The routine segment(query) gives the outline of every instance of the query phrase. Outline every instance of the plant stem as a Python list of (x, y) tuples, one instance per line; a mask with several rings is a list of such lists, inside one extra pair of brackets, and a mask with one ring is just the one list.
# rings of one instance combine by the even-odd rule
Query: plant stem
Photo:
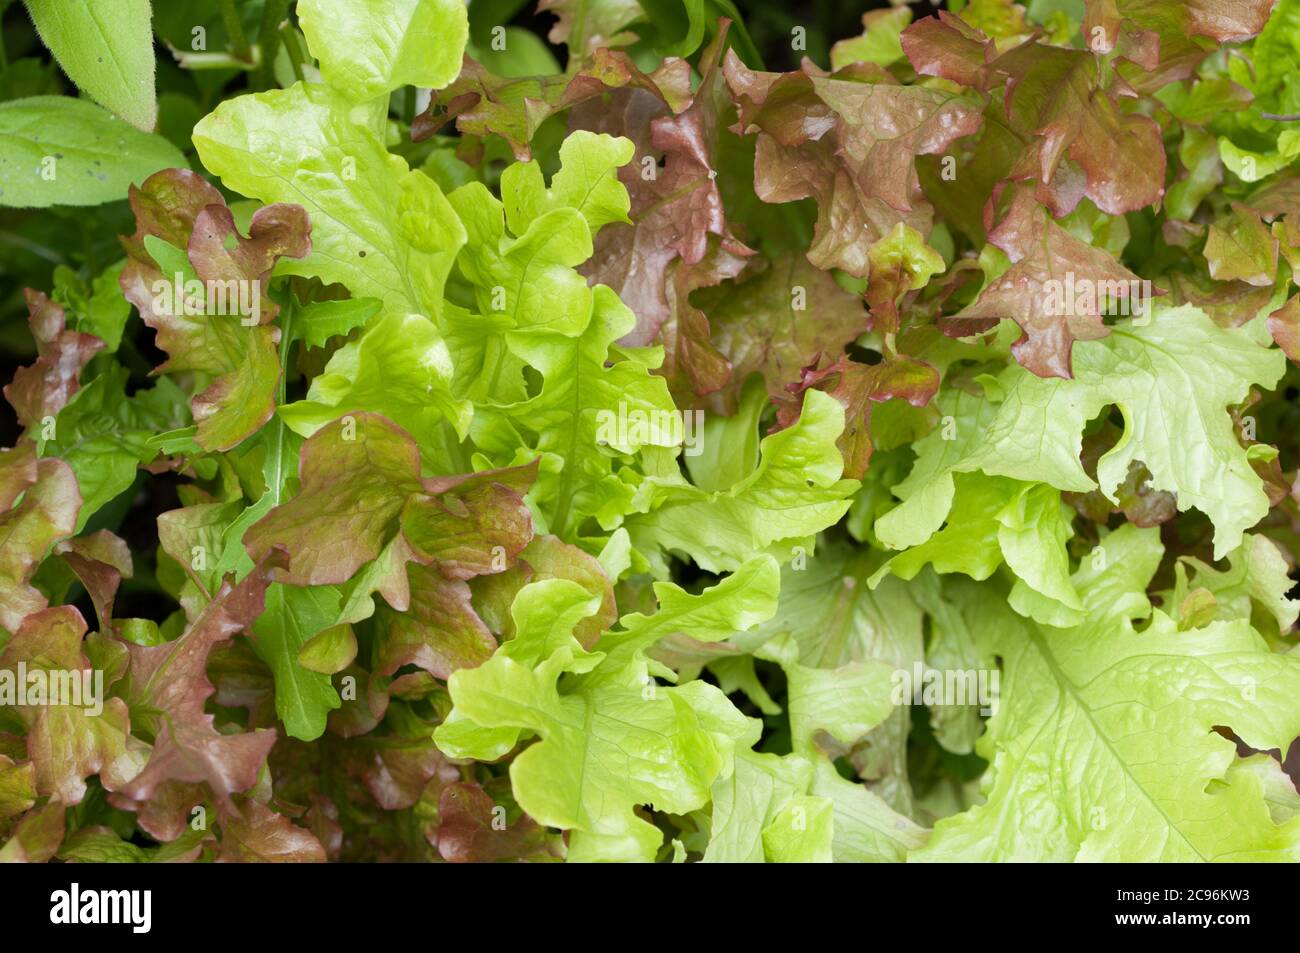
[(232, 52), (209, 52), (193, 53), (186, 51), (180, 51), (175, 53), (178, 64), (184, 69), (193, 71), (208, 70), (249, 70), (254, 68), (251, 63), (240, 58)]
[(238, 11), (233, 0), (218, 0), (222, 18), (236, 57), (246, 63), (251, 62), (252, 58), (250, 45), (244, 33)]
[(303, 53), (298, 45), (297, 36), (291, 25), (286, 23), (281, 28), (283, 42), (290, 59), (292, 68), (295, 78), (299, 81), (305, 80), (305, 74), (303, 68), (304, 58)]
[(67, 264), (67, 260), (62, 253), (27, 238), (19, 234), (5, 230), (0, 230), (0, 243), (8, 243), (21, 248), (47, 261), (57, 264)]
[(294, 293), (290, 288), (280, 312), (280, 323), (281, 339), (279, 343), (279, 354), (281, 374), (278, 384), (276, 401), (277, 405), (282, 405), (286, 402), (290, 351), (294, 342), (293, 326), (297, 301)]
[(274, 64), (281, 40), (279, 29), (288, 16), (289, 0), (267, 0), (263, 9), (263, 14), (258, 33), (258, 44), (261, 52), (259, 68), (258, 85), (262, 88), (269, 88), (275, 84)]

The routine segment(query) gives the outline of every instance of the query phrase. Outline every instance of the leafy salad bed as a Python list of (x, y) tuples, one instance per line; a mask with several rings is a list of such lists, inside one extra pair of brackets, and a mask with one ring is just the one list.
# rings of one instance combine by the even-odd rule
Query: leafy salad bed
[(4, 2), (0, 83), (0, 330), (14, 355), (0, 468), (0, 859), (36, 861), (608, 861), (1295, 860), (1300, 854), (1300, 769), (1285, 759), (1300, 730), (1300, 666), (1292, 576), (1300, 538), (1300, 295), (1300, 0), (980, 0), (868, 10), (855, 36), (834, 3), (798, 13), (715, 0), (471, 0), (102, 0), (98, 3)]

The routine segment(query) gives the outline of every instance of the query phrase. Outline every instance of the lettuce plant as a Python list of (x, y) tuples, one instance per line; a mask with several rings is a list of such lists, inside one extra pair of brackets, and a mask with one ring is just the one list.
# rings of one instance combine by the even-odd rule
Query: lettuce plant
[[(21, 295), (25, 356), (5, 388), (13, 432), (0, 466), (0, 859), (36, 861), (1179, 861), (1300, 859), (1298, 600), (1290, 597), (1300, 536), (1300, 306), (1293, 270), (1300, 261), (1300, 0), (967, 0), (923, 16), (902, 5), (866, 13), (860, 36), (836, 37), (746, 5), (545, 1), (550, 41), (510, 22), (524, 5), (434, 0), (228, 0), (165, 13), (137, 0), (80, 8), (27, 0), (36, 36), (86, 97), (58, 96), (43, 53), (0, 70), (0, 199), (26, 227), (86, 231), (84, 246)], [(197, 44), (210, 25), (227, 50)], [(90, 30), (109, 11), (122, 30)]]

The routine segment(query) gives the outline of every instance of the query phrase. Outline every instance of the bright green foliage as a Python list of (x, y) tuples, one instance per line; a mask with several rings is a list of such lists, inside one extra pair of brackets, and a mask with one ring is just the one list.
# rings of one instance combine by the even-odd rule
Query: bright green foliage
[[(1001, 703), (978, 747), (992, 768), (985, 782), (988, 804), (939, 824), (919, 859), (1093, 860), (1104, 858), (1155, 861), (1296, 859), (1300, 825), (1275, 825), (1254, 781), (1242, 774), (1220, 782), (1235, 759), (1234, 745), (1211, 729), (1226, 722), (1249, 745), (1263, 749), (1287, 743), (1300, 729), (1300, 716), (1292, 700), (1300, 685), (1300, 669), (1293, 658), (1272, 653), (1245, 619), (1235, 618), (1181, 632), (1173, 619), (1149, 603), (1143, 591), (1163, 554), (1155, 531), (1126, 526), (1107, 537), (1073, 577), (1089, 617), (1080, 628), (1059, 629), (1023, 622), (975, 587), (963, 586), (952, 593), (963, 613), (981, 623), (972, 629), (979, 652), (1004, 658)], [(1134, 622), (1150, 617), (1140, 634)]]
[(189, 420), (183, 394), (169, 378), (163, 378), (152, 388), (127, 397), (125, 393), (126, 373), (120, 368), (114, 368), (79, 391), (56, 418), (52, 438), (41, 443), (42, 455), (60, 457), (68, 463), (77, 476), (82, 498), (80, 525), (134, 483), (138, 467), (156, 457), (155, 435), (181, 427)]
[[(866, 11), (859, 36), (826, 36), (834, 5), (804, 23), (749, 0), (209, 0), (192, 4), (26, 0), (32, 17), (7, 17), (0, 72), (0, 245), (0, 328), (19, 365), (4, 389), (14, 433), (0, 453), (0, 862), (438, 861), (797, 863), (1300, 860), (1300, 804), (1292, 752), (1299, 735), (1300, 402), (1300, 0), (962, 0), (933, 16), (913, 4)], [(103, 677), (101, 706), (6, 696), (19, 670)]]
[(186, 166), (185, 160), (173, 145), (159, 135), (140, 131), (91, 102), (64, 97), (34, 96), (0, 103), (0, 204), (19, 208), (98, 205), (123, 196), (129, 184), (139, 184), (158, 169)]
[(157, 116), (154, 86), (155, 63), (152, 47), (151, 0), (97, 0), (86, 4), (67, 3), (56, 0), (24, 0), (42, 39), (69, 77), (88, 95), (98, 103), (144, 132), (153, 132)]
[[(365, 101), (408, 85), (442, 87), (453, 81), (460, 71), (460, 53), (467, 39), (467, 18), (464, 4), (451, 0), (306, 0), (298, 5), (299, 20), (311, 50), (318, 56), (323, 77), (351, 101)], [(358, 37), (366, 37), (366, 42), (356, 43)]]
[[(1139, 460), (1151, 471), (1153, 488), (1177, 493), (1180, 509), (1198, 509), (1214, 522), (1216, 558), (1237, 547), (1244, 529), (1261, 519), (1269, 506), (1260, 478), (1250, 470), (1246, 450), (1236, 444), (1227, 407), (1245, 400), (1250, 386), (1275, 387), (1285, 368), (1283, 354), (1262, 345), (1247, 329), (1223, 330), (1193, 308), (1161, 310), (1145, 326), (1120, 327), (1103, 343), (1080, 345), (1076, 353), (1076, 378), (1072, 381), (1048, 380), (1013, 372), (1001, 380), (1006, 394), (983, 442), (961, 465), (993, 474), (1040, 481), (1064, 490), (1088, 491), (1098, 484), (1109, 495), (1126, 477), (1130, 464)], [(1105, 406), (1114, 404), (1125, 417), (1125, 433), (1119, 444), (1098, 461), (1096, 483), (1086, 474), (1077, 458), (1082, 427)]]
[(521, 590), (512, 608), (517, 633), (509, 645), (482, 666), (453, 674), (449, 687), (459, 717), (436, 734), (444, 751), (455, 757), (492, 757), (501, 750), (501, 729), (525, 730), (543, 738), (512, 763), (511, 776), (521, 806), (544, 824), (574, 830), (571, 859), (652, 860), (661, 843), (660, 832), (632, 812), (633, 805), (649, 804), (679, 815), (704, 806), (714, 780), (732, 771), (735, 751), (756, 741), (754, 727), (713, 687), (697, 680), (678, 687), (659, 687), (650, 676), (663, 670), (649, 661), (644, 652), (665, 635), (680, 631), (710, 642), (762, 620), (774, 611), (779, 573), (771, 557), (760, 557), (700, 596), (688, 596), (672, 584), (656, 584), (661, 609), (651, 616), (624, 616), (619, 629), (604, 638), (607, 650), (589, 654), (565, 631), (594, 608), (592, 596), (574, 583), (544, 582)]
[(265, 201), (302, 204), (313, 220), (313, 254), (302, 262), (285, 265), (286, 272), (317, 276), (325, 281), (345, 283), (357, 295), (378, 297), (390, 310), (438, 316), (443, 284), (465, 233), (438, 186), (387, 150), (372, 116), (323, 85), (300, 83), (288, 89), (241, 97), (223, 104), (196, 127), (193, 138), (205, 167), (222, 178), (227, 187)]
[(645, 513), (627, 520), (633, 541), (653, 559), (663, 559), (655, 553), (678, 552), (687, 554), (704, 569), (715, 572), (731, 569), (754, 554), (764, 552), (788, 560), (796, 548), (809, 552), (816, 533), (842, 516), (849, 506), (848, 496), (857, 488), (855, 481), (840, 479), (843, 463), (834, 442), (843, 428), (843, 412), (835, 401), (816, 391), (809, 391), (799, 423), (762, 440), (758, 465), (728, 489), (709, 493), (684, 481), (677, 473), (653, 474), (638, 493), (637, 504)]

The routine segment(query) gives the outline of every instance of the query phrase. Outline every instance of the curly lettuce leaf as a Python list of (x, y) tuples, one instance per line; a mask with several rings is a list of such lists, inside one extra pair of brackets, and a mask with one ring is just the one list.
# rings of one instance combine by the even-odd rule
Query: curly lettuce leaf
[(604, 636), (593, 654), (582, 648), (571, 634), (576, 621), (594, 612), (600, 600), (567, 579), (534, 583), (522, 590), (513, 605), (517, 635), (482, 666), (453, 673), (449, 687), (455, 707), (452, 717), (434, 732), (440, 748), (451, 757), (491, 758), (525, 731), (541, 737), (511, 762), (510, 775), (518, 802), (537, 822), (572, 831), (569, 859), (652, 860), (663, 841), (661, 831), (635, 814), (634, 806), (652, 804), (656, 809), (682, 815), (707, 804), (714, 781), (732, 771), (734, 754), (757, 740), (755, 725), (733, 708), (719, 689), (697, 680), (676, 688), (658, 685), (651, 676), (666, 673), (646, 659), (645, 650), (673, 631), (684, 631), (701, 640), (716, 640), (764, 619), (775, 609), (779, 570), (771, 557), (758, 557), (700, 595), (689, 595), (673, 584), (657, 583), (658, 613), (624, 616), (620, 628)]
[[(407, 85), (438, 88), (449, 84), (459, 72), (462, 52), (468, 37), (468, 20), (464, 4), (451, 0), (305, 0), (297, 6), (298, 19), (311, 50), (319, 61), (322, 77), (343, 95), (357, 102), (372, 99)], [(355, 42), (362, 35), (368, 42)]]
[(858, 481), (842, 479), (843, 461), (836, 442), (844, 426), (844, 410), (835, 399), (815, 389), (805, 393), (802, 412), (796, 424), (762, 439), (759, 462), (745, 477), (725, 490), (709, 492), (685, 481), (677, 471), (649, 476), (636, 493), (637, 511), (624, 522), (634, 544), (663, 572), (667, 554), (684, 554), (708, 572), (728, 571), (764, 552), (784, 561), (790, 559), (797, 548), (810, 552), (815, 535), (847, 513)]
[[(1231, 770), (1238, 760), (1234, 743), (1212, 729), (1225, 725), (1251, 747), (1286, 749), (1300, 730), (1300, 717), (1291, 701), (1300, 685), (1300, 660), (1271, 652), (1245, 619), (1217, 621), (1186, 631), (1148, 601), (1144, 590), (1163, 553), (1156, 531), (1127, 525), (1106, 536), (1073, 577), (1087, 611), (1087, 622), (1076, 628), (1041, 627), (1015, 618), (988, 588), (960, 587), (952, 590), (972, 633), (987, 665), (1000, 656), (1003, 670), (1001, 701), (976, 749), (991, 763), (984, 782), (987, 803), (938, 823), (927, 846), (909, 856), (917, 860), (1119, 860), (1124, 861), (1295, 860), (1300, 828), (1293, 820), (1278, 824), (1252, 776)], [(1134, 624), (1147, 616), (1151, 622), (1139, 633)]]

